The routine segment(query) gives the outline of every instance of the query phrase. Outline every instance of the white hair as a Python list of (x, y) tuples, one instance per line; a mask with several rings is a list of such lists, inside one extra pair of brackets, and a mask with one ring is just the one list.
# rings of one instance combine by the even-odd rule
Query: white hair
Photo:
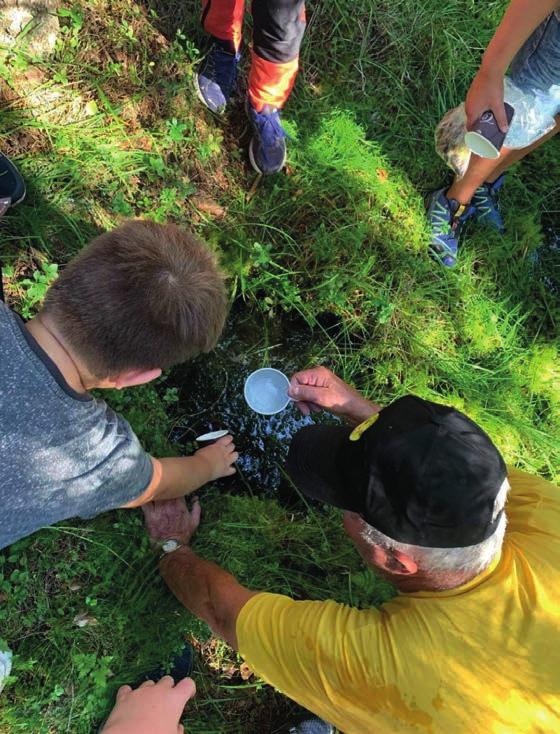
[(500, 553), (504, 537), (507, 521), (504, 509), (508, 492), (510, 488), (509, 481), (505, 479), (494, 502), (493, 515), (492, 520), (502, 513), (495, 531), (490, 537), (475, 545), (455, 548), (437, 548), (406, 544), (396, 541), (368, 524), (362, 533), (362, 538), (372, 544), (380, 545), (387, 549), (397, 550), (411, 557), (417, 564), (420, 570), (432, 574), (455, 572), (462, 573), (466, 575), (475, 576), (487, 568), (496, 556)]

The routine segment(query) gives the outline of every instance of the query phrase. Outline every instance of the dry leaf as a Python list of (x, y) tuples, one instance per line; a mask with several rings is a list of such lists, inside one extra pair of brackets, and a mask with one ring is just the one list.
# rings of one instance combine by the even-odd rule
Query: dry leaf
[(72, 622), (77, 626), (81, 628), (88, 626), (93, 626), (98, 624), (98, 620), (95, 617), (91, 616), (86, 612), (82, 612), (75, 616)]
[(216, 218), (223, 218), (227, 210), (214, 200), (201, 196), (193, 196), (192, 201), (199, 210), (208, 214)]

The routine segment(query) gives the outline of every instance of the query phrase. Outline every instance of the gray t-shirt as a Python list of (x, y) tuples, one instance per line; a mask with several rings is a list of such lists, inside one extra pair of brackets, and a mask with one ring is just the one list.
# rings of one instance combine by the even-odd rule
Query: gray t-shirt
[(0, 301), (0, 549), (41, 528), (71, 517), (89, 518), (127, 503), (143, 493), (151, 481), (153, 470), (149, 455), (144, 451), (128, 423), (105, 404), (86, 394), (79, 394), (69, 387), (57, 367), (27, 330), (22, 320)]

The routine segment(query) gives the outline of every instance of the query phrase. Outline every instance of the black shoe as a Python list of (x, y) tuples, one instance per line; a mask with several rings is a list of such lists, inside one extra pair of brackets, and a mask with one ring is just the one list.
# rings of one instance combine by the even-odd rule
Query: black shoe
[(25, 198), (26, 190), (23, 178), (13, 163), (4, 155), (0, 153), (0, 216), (11, 206), (17, 205)]

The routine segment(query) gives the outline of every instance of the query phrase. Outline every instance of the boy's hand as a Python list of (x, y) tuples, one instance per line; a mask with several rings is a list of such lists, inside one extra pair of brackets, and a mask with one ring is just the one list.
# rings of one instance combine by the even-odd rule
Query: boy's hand
[(305, 416), (322, 409), (347, 419), (352, 422), (358, 423), (366, 419), (371, 415), (379, 410), (378, 406), (365, 399), (356, 389), (347, 384), (328, 369), (322, 366), (301, 371), (292, 376), (287, 394), (296, 401), (297, 406)]
[(193, 679), (185, 678), (175, 686), (172, 676), (165, 676), (156, 683), (150, 680), (143, 683), (140, 687), (133, 691), (130, 686), (122, 686), (118, 691), (114, 708), (101, 733), (102, 734), (158, 734), (183, 734), (184, 730), (183, 726), (179, 724), (186, 702), (195, 695), (196, 689)]
[(195, 457), (202, 460), (206, 463), (208, 470), (208, 481), (212, 481), (225, 476), (233, 475), (236, 470), (234, 464), (238, 459), (240, 455), (236, 452), (232, 435), (227, 435), (220, 439), (210, 446), (204, 447), (195, 452)]
[(207, 483), (216, 479), (234, 474), (235, 470), (234, 464), (240, 456), (235, 449), (232, 436), (228, 435), (220, 439), (214, 444), (198, 450), (192, 456), (180, 457), (166, 457), (159, 459), (153, 459), (154, 465), (154, 478), (145, 493), (132, 502), (128, 503), (125, 507), (135, 507), (143, 505), (147, 502), (170, 500), (191, 494)]
[(465, 109), (467, 120), (467, 129), (471, 129), (478, 118), (487, 110), (491, 110), (501, 131), (507, 133), (508, 125), (504, 102), (504, 86), (503, 75), (498, 72), (489, 71), (482, 66), (472, 82), (465, 101)]

